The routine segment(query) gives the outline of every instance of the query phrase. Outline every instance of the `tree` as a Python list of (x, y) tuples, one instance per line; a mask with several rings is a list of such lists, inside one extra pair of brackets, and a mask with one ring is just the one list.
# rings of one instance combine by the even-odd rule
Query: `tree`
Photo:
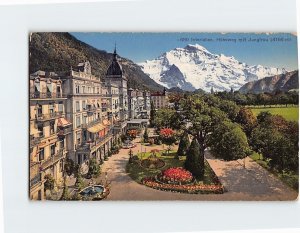
[(203, 98), (197, 95), (193, 95), (195, 96), (190, 96), (186, 99), (182, 100), (182, 107), (183, 109), (182, 114), (186, 123), (187, 129), (189, 133), (195, 137), (200, 145), (201, 154), (203, 154), (207, 146), (208, 135), (213, 131), (216, 125), (220, 122), (226, 119), (226, 115), (223, 111), (213, 106), (219, 102), (218, 97), (211, 96), (208, 98)]
[(89, 167), (87, 177), (89, 177), (90, 178), (99, 176), (100, 172), (100, 167), (97, 163), (96, 159), (94, 158), (92, 159), (90, 159), (89, 163)]
[(153, 127), (155, 123), (154, 123), (156, 112), (153, 102), (154, 101), (151, 101), (150, 110), (150, 126)]
[(144, 141), (146, 144), (148, 142), (149, 138), (148, 132), (148, 128), (146, 127), (143, 135)]
[(64, 169), (67, 175), (70, 176), (74, 173), (74, 171), (75, 165), (73, 160), (69, 158), (66, 158), (66, 161), (64, 165)]
[(44, 189), (45, 190), (50, 190), (50, 191), (54, 189), (54, 184), (55, 182), (53, 177), (49, 174), (47, 174), (46, 176), (45, 174), (44, 180), (45, 178)]
[(64, 183), (62, 196), (61, 196), (60, 200), (70, 200), (70, 198), (68, 190), (68, 186), (66, 184), (66, 178), (64, 178)]
[(190, 146), (190, 143), (189, 138), (187, 133), (186, 132), (181, 136), (180, 140), (177, 153), (176, 154), (176, 158), (179, 158), (179, 156), (186, 156), (186, 154)]
[(160, 109), (156, 112), (155, 117), (154, 123), (157, 129), (159, 130), (162, 128), (172, 128), (176, 129), (179, 125), (180, 127), (180, 118), (174, 109), (170, 109), (164, 108), (166, 109)]
[(190, 171), (193, 175), (195, 177), (198, 179), (203, 179), (204, 175), (204, 154), (201, 152), (200, 147), (200, 146), (197, 139), (195, 138), (194, 138), (188, 151), (186, 155), (185, 168)]
[(250, 155), (251, 150), (248, 144), (247, 137), (238, 124), (231, 122), (227, 120), (226, 121), (220, 122), (216, 128), (209, 137), (209, 144), (212, 152), (217, 158), (221, 158), (225, 160), (233, 160), (245, 158), (246, 156)]
[(75, 172), (76, 179), (75, 186), (80, 190), (84, 187), (84, 183), (81, 171), (81, 168), (79, 164), (77, 164), (75, 170), (76, 168), (76, 174)]
[(171, 148), (170, 148), (173, 143), (175, 143), (176, 139), (175, 138), (175, 133), (172, 129), (168, 128), (165, 128), (161, 129), (159, 134), (161, 139), (164, 144), (168, 145), (168, 154), (169, 152)]
[(228, 118), (232, 121), (234, 121), (236, 118), (238, 114), (240, 109), (239, 108), (233, 101), (226, 100), (222, 100), (218, 106), (220, 110), (221, 110), (227, 114)]
[(268, 163), (272, 169), (275, 169), (279, 171), (284, 171), (284, 170), (296, 172), (298, 171), (299, 160), (298, 153), (298, 138), (299, 140), (298, 131), (298, 124), (295, 122), (288, 122), (270, 114), (264, 113), (258, 118), (260, 123), (258, 127), (254, 129), (251, 135), (250, 140), (251, 145), (254, 150), (259, 153), (263, 155), (264, 160), (268, 161)]
[(251, 110), (251, 109), (245, 107), (241, 107), (236, 117), (236, 122), (240, 124), (241, 124), (242, 127), (247, 136), (250, 136), (251, 132), (257, 124), (257, 120), (255, 116)]

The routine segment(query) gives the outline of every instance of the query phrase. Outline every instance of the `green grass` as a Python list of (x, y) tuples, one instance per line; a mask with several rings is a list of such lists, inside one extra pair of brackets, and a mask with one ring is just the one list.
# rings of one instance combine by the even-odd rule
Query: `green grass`
[(253, 114), (257, 116), (260, 112), (264, 111), (268, 111), (269, 112), (273, 115), (280, 115), (286, 119), (286, 120), (293, 121), (298, 121), (299, 115), (299, 110), (298, 106), (296, 107), (251, 107)]
[[(135, 162), (131, 164), (127, 163), (126, 170), (126, 171), (132, 179), (141, 184), (141, 180), (146, 177), (152, 177), (158, 174), (163, 170), (173, 167), (184, 167), (184, 163), (186, 158), (185, 156), (180, 156), (179, 159), (174, 159), (175, 151), (170, 151), (170, 154), (166, 156), (162, 156), (161, 153), (156, 153), (157, 157), (161, 159), (165, 162), (165, 166), (161, 168), (157, 169), (148, 169), (143, 167), (137, 162)], [(205, 184), (210, 184), (214, 182), (214, 178), (215, 174), (206, 161), (205, 164), (205, 168), (203, 181), (198, 181)], [(147, 152), (148, 153), (143, 153), (142, 159), (145, 159), (149, 157), (151, 153)], [(141, 155), (139, 154), (138, 156), (140, 160), (141, 159)]]
[(264, 160), (262, 155), (258, 156), (260, 155), (257, 153), (253, 153), (250, 157), (260, 165), (267, 170), (277, 177), (284, 183), (295, 190), (298, 191), (299, 183), (299, 175), (291, 172), (289, 173), (286, 172), (282, 173), (275, 170), (272, 170), (268, 164), (269, 163), (265, 160)]

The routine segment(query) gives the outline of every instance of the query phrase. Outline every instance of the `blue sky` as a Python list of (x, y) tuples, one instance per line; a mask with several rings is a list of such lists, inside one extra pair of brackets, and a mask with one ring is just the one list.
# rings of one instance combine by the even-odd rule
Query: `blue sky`
[(285, 33), (268, 34), (242, 33), (153, 33), (70, 33), (78, 39), (96, 48), (110, 52), (113, 52), (115, 41), (117, 44), (117, 51), (120, 56), (128, 58), (137, 63), (142, 61), (154, 59), (163, 53), (178, 47), (184, 47), (188, 44), (200, 44), (212, 53), (219, 54), (223, 53), (227, 56), (233, 56), (238, 60), (246, 63), (250, 65), (262, 65), (282, 68), (283, 67), (292, 70), (298, 69), (297, 52), (297, 37), (291, 34)]

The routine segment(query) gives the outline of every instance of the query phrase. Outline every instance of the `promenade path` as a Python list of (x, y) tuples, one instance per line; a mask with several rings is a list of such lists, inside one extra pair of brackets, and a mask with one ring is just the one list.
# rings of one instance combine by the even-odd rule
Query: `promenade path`
[[(207, 152), (205, 156), (208, 162), (227, 190), (224, 194), (186, 194), (161, 191), (150, 188), (137, 183), (130, 178), (126, 172), (126, 165), (129, 157), (128, 154), (129, 149), (121, 149), (119, 153), (109, 158), (102, 166), (102, 175), (101, 179), (105, 179), (104, 175), (107, 171), (107, 178), (111, 183), (111, 192), (106, 200), (191, 200), (201, 200), (214, 201), (219, 200), (223, 201), (228, 200), (245, 200), (249, 201), (258, 200), (270, 201), (271, 200), (295, 200), (297, 197), (297, 192), (288, 187), (275, 177), (255, 162), (249, 158), (246, 158), (246, 169), (243, 165), (245, 161), (241, 160), (233, 161), (228, 162), (216, 159)], [(155, 148), (162, 150), (162, 146), (142, 147), (139, 145), (133, 149), (134, 154), (142, 150), (140, 149), (149, 151)]]

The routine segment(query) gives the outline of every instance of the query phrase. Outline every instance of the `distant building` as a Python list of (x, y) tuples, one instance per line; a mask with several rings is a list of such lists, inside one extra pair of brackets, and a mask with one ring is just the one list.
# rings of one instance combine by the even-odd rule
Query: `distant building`
[(131, 88), (129, 89), (128, 90), (128, 99), (129, 107), (128, 109), (129, 119), (149, 119), (150, 115), (151, 102), (150, 101), (150, 93), (149, 91), (145, 91), (135, 90)]
[(165, 108), (169, 107), (169, 101), (168, 94), (165, 88), (164, 89), (162, 92), (157, 92), (151, 93), (151, 101), (153, 102), (155, 109)]

